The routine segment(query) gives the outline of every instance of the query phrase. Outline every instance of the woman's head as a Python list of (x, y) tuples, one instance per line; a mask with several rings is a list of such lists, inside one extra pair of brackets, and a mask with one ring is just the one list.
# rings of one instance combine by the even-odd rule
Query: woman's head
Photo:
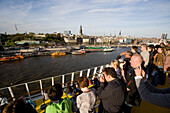
[(115, 68), (114, 69), (119, 67), (119, 63), (118, 60), (115, 60), (111, 61), (111, 67)]
[(78, 86), (81, 88), (88, 87), (89, 85), (89, 79), (87, 77), (81, 76), (83, 77), (79, 77), (77, 81), (78, 82)]

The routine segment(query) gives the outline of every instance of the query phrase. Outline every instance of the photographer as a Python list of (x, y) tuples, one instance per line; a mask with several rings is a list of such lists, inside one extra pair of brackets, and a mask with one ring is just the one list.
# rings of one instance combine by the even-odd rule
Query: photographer
[[(125, 81), (127, 90), (126, 102), (129, 107), (132, 107), (132, 105), (135, 106), (139, 106), (141, 101), (140, 96), (139, 94), (136, 86), (134, 77), (136, 76), (134, 70), (135, 67), (131, 64), (134, 63), (127, 60), (123, 60), (125, 61), (122, 63), (120, 63), (120, 67), (121, 69), (122, 75)], [(134, 65), (137, 66), (137, 65), (141, 65), (142, 62), (135, 61)], [(134, 54), (136, 55), (132, 55), (135, 57), (139, 55), (140, 54)]]
[[(125, 93), (125, 88), (123, 84), (117, 77), (117, 75), (114, 69), (114, 68), (107, 67), (109, 68), (104, 68), (102, 72), (103, 72), (103, 76), (100, 76), (100, 86), (98, 90), (99, 100), (100, 98), (103, 103), (103, 109), (104, 107), (103, 113), (117, 113), (121, 112), (123, 103), (124, 103)], [(104, 84), (105, 81), (109, 82), (108, 83), (108, 84), (106, 87)], [(100, 110), (99, 112), (101, 112)]]

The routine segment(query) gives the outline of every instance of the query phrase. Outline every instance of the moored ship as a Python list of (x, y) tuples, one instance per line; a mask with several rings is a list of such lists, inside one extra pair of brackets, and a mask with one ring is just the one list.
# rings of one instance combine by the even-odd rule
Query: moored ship
[(0, 58), (0, 62), (6, 62), (10, 61), (23, 60), (25, 58), (21, 55), (14, 55), (16, 56), (4, 57)]
[(107, 48), (105, 47), (88, 47), (89, 51), (103, 51), (103, 49)]

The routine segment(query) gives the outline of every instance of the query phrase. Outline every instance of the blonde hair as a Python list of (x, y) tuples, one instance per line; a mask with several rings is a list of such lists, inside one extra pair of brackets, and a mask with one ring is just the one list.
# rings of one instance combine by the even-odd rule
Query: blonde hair
[(119, 63), (118, 60), (114, 60), (110, 62), (112, 63), (111, 64), (115, 65), (115, 66), (119, 67)]

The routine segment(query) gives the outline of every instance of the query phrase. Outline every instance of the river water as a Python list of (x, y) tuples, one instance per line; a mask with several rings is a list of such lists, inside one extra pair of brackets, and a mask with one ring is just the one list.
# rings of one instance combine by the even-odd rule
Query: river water
[(107, 64), (111, 62), (111, 60), (115, 60), (117, 56), (118, 55), (122, 52), (129, 50), (131, 49), (129, 48), (114, 48), (116, 49), (112, 52), (95, 52), (87, 53), (83, 55), (73, 55), (69, 54), (65, 56), (55, 57), (47, 56), (39, 57), (35, 57), (27, 58), (21, 61), (10, 62), (6, 63), (0, 63), (0, 88), (11, 85), (22, 83), (26, 82), (40, 79), (50, 77), (59, 75), (72, 72), (90, 68)]

